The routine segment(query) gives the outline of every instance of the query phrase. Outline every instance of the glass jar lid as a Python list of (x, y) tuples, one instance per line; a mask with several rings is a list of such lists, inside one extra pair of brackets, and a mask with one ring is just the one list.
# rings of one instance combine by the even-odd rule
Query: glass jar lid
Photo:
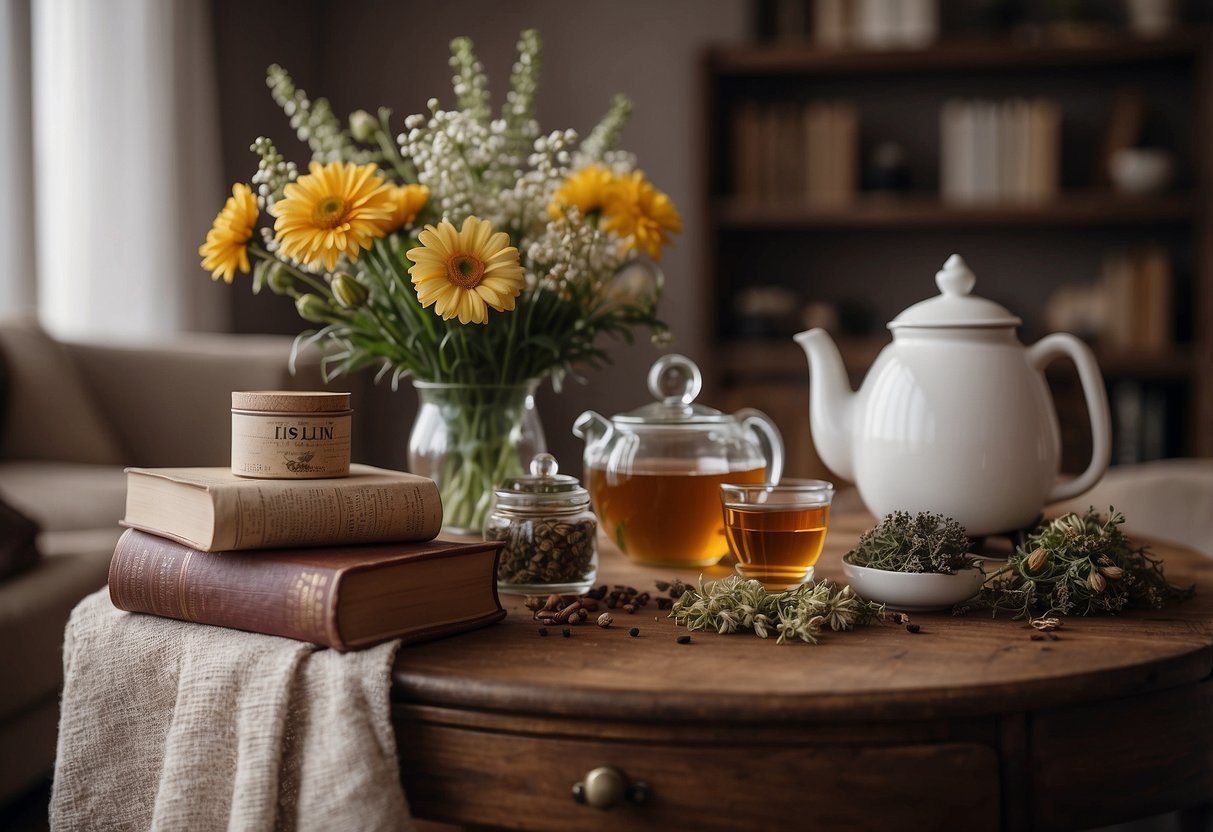
[(509, 507), (525, 507), (574, 508), (588, 505), (590, 500), (588, 491), (581, 486), (577, 478), (559, 473), (557, 459), (550, 453), (539, 453), (530, 462), (530, 474), (504, 480), (495, 490), (498, 505)]
[(647, 380), (648, 389), (657, 401), (648, 404), (626, 413), (613, 416), (612, 421), (631, 427), (639, 425), (665, 425), (716, 424), (733, 421), (733, 417), (707, 406), (693, 403), (702, 388), (702, 376), (698, 366), (690, 359), (680, 354), (668, 354), (658, 359), (650, 369)]

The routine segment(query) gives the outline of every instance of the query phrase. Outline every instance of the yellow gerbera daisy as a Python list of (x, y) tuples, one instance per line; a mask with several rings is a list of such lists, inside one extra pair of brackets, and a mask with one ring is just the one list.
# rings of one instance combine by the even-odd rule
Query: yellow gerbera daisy
[(667, 195), (653, 187), (639, 170), (617, 178), (611, 189), (610, 196), (604, 215), (603, 228), (614, 232), (623, 237), (633, 237), (632, 247), (643, 251), (655, 260), (660, 258), (663, 246), (670, 244), (671, 234), (682, 231), (681, 219), (673, 203)]
[(413, 222), (427, 202), (429, 194), (429, 190), (425, 185), (409, 184), (402, 186), (389, 185), (392, 208), (392, 213), (388, 220), (380, 224), (385, 233), (390, 233)]
[(382, 225), (392, 216), (391, 187), (384, 184), (374, 164), (358, 165), (336, 161), (323, 165), (313, 161), (308, 168), (310, 173), (285, 186), (283, 197), (270, 211), (276, 217), (275, 236), (283, 254), (310, 266), (321, 261), (329, 271), (335, 269), (339, 255), (345, 253), (351, 261), (356, 261), (360, 249), (369, 249), (374, 239), (385, 235)]
[(259, 214), (255, 196), (248, 184), (238, 183), (232, 187), (232, 194), (216, 217), (203, 245), (197, 251), (203, 258), (201, 267), (211, 271), (213, 281), (222, 277), (226, 283), (232, 283), (237, 266), (244, 274), (250, 271), (247, 243), (253, 234)]
[(593, 164), (581, 169), (568, 177), (554, 195), (548, 207), (549, 216), (553, 219), (561, 218), (565, 209), (571, 206), (576, 208), (582, 216), (588, 216), (595, 212), (601, 212), (606, 206), (616, 179), (615, 175), (602, 165)]
[(500, 312), (515, 309), (515, 299), (523, 284), (523, 272), (517, 248), (509, 244), (509, 236), (503, 232), (494, 233), (491, 222), (469, 216), (458, 232), (451, 222), (444, 220), (437, 225), (427, 225), (418, 238), (421, 246), (408, 251), (406, 255), (414, 264), (409, 271), (422, 307), (435, 306), (435, 311), (445, 320), (458, 316), (461, 323), (488, 323), (487, 305)]

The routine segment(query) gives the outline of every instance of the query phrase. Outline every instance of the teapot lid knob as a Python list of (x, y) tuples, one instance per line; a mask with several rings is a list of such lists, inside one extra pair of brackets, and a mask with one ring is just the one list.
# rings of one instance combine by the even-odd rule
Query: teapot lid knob
[(970, 294), (975, 285), (976, 279), (975, 275), (959, 254), (953, 254), (948, 259), (941, 270), (936, 273), (936, 283), (941, 292), (945, 295), (954, 296)]
[(668, 404), (690, 404), (696, 397), (702, 388), (702, 376), (696, 364), (688, 358), (679, 354), (668, 354), (660, 358), (652, 365), (647, 380), (648, 388), (654, 397)]

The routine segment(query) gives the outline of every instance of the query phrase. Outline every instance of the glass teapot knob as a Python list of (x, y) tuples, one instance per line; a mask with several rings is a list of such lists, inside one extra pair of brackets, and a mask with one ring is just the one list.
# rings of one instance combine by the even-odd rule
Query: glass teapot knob
[(532, 459), (529, 469), (532, 476), (539, 477), (554, 477), (558, 472), (558, 464), (556, 459), (551, 453), (539, 453)]
[(679, 354), (669, 354), (660, 358), (652, 365), (647, 380), (648, 388), (654, 397), (667, 403), (676, 403), (689, 404), (695, 399), (702, 387), (702, 376), (696, 364), (688, 358)]

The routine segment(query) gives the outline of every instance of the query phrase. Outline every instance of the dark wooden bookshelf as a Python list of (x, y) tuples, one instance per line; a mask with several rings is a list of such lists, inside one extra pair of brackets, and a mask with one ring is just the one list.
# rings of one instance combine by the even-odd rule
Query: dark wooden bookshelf
[[(837, 340), (854, 383), (858, 384), (889, 337), (882, 325), (906, 306), (934, 294), (933, 273), (954, 250), (965, 256), (978, 275), (977, 293), (1002, 303), (1025, 320), (1020, 339), (1031, 344), (1046, 332), (1042, 312), (1052, 289), (1097, 281), (1103, 252), (1149, 243), (1167, 250), (1175, 273), (1175, 343), (1153, 349), (1094, 348), (1110, 390), (1126, 384), (1164, 391), (1170, 410), (1168, 455), (1213, 456), (1213, 112), (1213, 53), (1209, 28), (1186, 27), (1164, 38), (1144, 39), (1106, 30), (1026, 42), (954, 37), (922, 49), (819, 49), (804, 43), (774, 43), (712, 48), (702, 61), (706, 144), (703, 185), (711, 354), (709, 382), (729, 405), (767, 408), (789, 441), (789, 474), (825, 475), (812, 449), (807, 416), (808, 364), (788, 329), (776, 338), (745, 338), (735, 303), (745, 289), (770, 285), (795, 290), (806, 303), (864, 303), (869, 310), (860, 330), (843, 329)], [(816, 100), (852, 101), (860, 112), (860, 159), (879, 140), (904, 140), (916, 173), (911, 190), (894, 192), (859, 189), (850, 199), (739, 195), (735, 117), (744, 103), (801, 106)], [(1055, 96), (1063, 112), (1060, 187), (1056, 196), (1028, 201), (962, 202), (943, 200), (935, 189), (939, 175), (939, 106), (950, 98)], [(1146, 198), (1123, 195), (1092, 178), (1115, 96), (1127, 85), (1140, 86), (1177, 162), (1172, 189)], [(1063, 436), (1086, 429), (1085, 406), (1058, 395)], [(1061, 361), (1047, 374), (1055, 390), (1064, 389), (1074, 370)]]
[(717, 227), (723, 229), (768, 228), (950, 228), (1055, 225), (1077, 226), (1143, 225), (1191, 222), (1197, 215), (1197, 199), (1191, 195), (1170, 195), (1136, 198), (1100, 191), (1066, 193), (1046, 201), (1001, 202), (964, 204), (943, 202), (935, 194), (877, 195), (860, 194), (854, 201), (839, 203), (814, 203), (802, 200), (752, 200), (723, 197), (713, 202), (713, 218)]
[(1207, 46), (1209, 34), (1203, 28), (1180, 32), (1158, 39), (1139, 38), (1112, 31), (1095, 31), (1079, 36), (1046, 36), (1031, 42), (985, 38), (952, 39), (924, 48), (869, 50), (854, 48), (820, 49), (807, 44), (780, 43), (713, 49), (709, 58), (713, 71), (722, 76), (766, 76), (863, 74), (951, 72), (987, 69), (1009, 72), (1023, 70), (1080, 68), (1085, 69), (1190, 59)]

